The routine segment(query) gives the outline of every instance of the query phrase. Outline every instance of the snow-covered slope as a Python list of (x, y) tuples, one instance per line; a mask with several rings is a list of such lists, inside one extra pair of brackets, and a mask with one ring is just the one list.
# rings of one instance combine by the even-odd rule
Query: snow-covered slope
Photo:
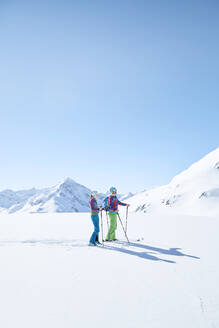
[(134, 196), (134, 194), (130, 192), (129, 193), (122, 195), (124, 194), (119, 195), (118, 197), (120, 201), (125, 201)]
[[(88, 247), (88, 241), (93, 229), (89, 213), (35, 214), (9, 215), (0, 215), (0, 256), (1, 260), (0, 299), (1, 308), (0, 327), (5, 328), (88, 328), (147, 328), (219, 328), (219, 291), (218, 287), (219, 266), (217, 255), (219, 244), (218, 234), (219, 218), (172, 215), (149, 215), (130, 213), (128, 224), (128, 233), (131, 244), (126, 243), (121, 225), (118, 220), (117, 243), (108, 243), (103, 247)], [(104, 214), (104, 238), (107, 231), (106, 218)], [(125, 215), (121, 215), (121, 219), (125, 222)]]
[(22, 208), (29, 198), (33, 197), (34, 196), (38, 193), (38, 190), (34, 188), (33, 189), (20, 191), (5, 190), (1, 192), (0, 193), (0, 208), (3, 209), (10, 209), (14, 208), (15, 209)]
[[(0, 193), (0, 211), (6, 213), (24, 212), (33, 213), (75, 212), (90, 212), (89, 199), (91, 190), (83, 185), (76, 183), (73, 179), (68, 178), (53, 187), (49, 188), (41, 189), (34, 189), (19, 191), (5, 190)], [(125, 200), (129, 197), (133, 196), (132, 192), (124, 195), (119, 195), (119, 199)], [(99, 195), (98, 202), (101, 204), (106, 195), (100, 193)]]
[(180, 174), (173, 178), (171, 182), (167, 185), (159, 187), (140, 193), (129, 199), (129, 202), (132, 206), (132, 210), (137, 211), (149, 212), (160, 211), (177, 211), (181, 213), (196, 215), (204, 214), (210, 215), (219, 214), (219, 148), (218, 148)]

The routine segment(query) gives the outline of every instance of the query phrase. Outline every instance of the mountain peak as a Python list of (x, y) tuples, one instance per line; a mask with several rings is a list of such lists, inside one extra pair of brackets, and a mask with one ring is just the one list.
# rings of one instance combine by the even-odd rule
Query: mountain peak
[(205, 171), (207, 175), (207, 172), (213, 168), (218, 168), (219, 162), (219, 147), (213, 151), (206, 155), (202, 158), (193, 164), (187, 169), (174, 177), (171, 182), (173, 184), (180, 184), (186, 181), (190, 181), (199, 176), (203, 176), (203, 175)]
[(66, 178), (65, 178), (59, 183), (60, 185), (64, 184), (68, 185), (77, 184), (72, 178), (68, 177)]

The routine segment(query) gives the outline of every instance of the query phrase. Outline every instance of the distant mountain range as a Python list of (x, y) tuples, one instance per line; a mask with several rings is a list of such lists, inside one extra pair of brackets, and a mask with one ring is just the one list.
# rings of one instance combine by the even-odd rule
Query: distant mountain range
[[(128, 203), (131, 205), (130, 211), (147, 213), (175, 211), (182, 214), (201, 215), (219, 215), (219, 148), (209, 154), (180, 174), (173, 178), (169, 184), (140, 192), (134, 195), (131, 193), (117, 195), (122, 202), (128, 199)], [(51, 188), (23, 190), (19, 191), (5, 190), (0, 193), (0, 212), (8, 213), (21, 212), (35, 213), (72, 212), (90, 212), (89, 199), (91, 190), (69, 178), (68, 178)], [(105, 194), (100, 194), (98, 200), (100, 204), (106, 196)]]
[[(67, 212), (90, 212), (89, 202), (90, 194), (91, 190), (69, 178), (68, 178), (51, 188), (23, 190), (19, 191), (7, 190), (0, 192), (0, 211), (6, 213), (24, 212), (33, 213), (51, 213), (56, 212), (60, 213)], [(125, 195), (118, 195), (118, 199), (124, 200), (132, 196), (133, 196), (132, 192)], [(98, 202), (99, 200), (100, 204), (106, 195), (100, 193)]]

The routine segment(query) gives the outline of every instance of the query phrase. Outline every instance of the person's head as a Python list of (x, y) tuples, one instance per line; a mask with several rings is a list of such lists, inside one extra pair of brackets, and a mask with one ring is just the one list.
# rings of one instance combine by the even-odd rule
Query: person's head
[(91, 194), (91, 198), (97, 198), (98, 196), (98, 192), (96, 191), (92, 191)]
[(115, 187), (111, 187), (110, 190), (110, 191), (112, 195), (116, 195), (117, 193), (117, 189)]

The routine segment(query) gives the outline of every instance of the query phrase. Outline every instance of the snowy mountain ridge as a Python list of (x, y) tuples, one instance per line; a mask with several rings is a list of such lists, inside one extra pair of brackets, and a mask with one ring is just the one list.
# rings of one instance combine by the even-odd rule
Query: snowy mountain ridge
[(169, 184), (148, 190), (137, 194), (128, 200), (132, 206), (132, 210), (148, 213), (148, 212), (173, 211), (185, 214), (194, 215), (198, 215), (202, 214), (207, 215), (215, 215), (219, 214), (219, 148), (218, 148), (207, 155), (197, 162), (192, 165), (186, 170), (174, 177)]
[[(11, 190), (5, 190), (0, 192), (0, 212), (9, 213), (9, 214), (17, 212), (38, 213), (52, 213), (56, 212), (60, 213), (75, 212), (90, 212), (89, 202), (90, 194), (91, 190), (88, 188), (76, 182), (70, 178), (67, 178), (51, 188), (37, 189), (33, 188), (28, 190), (15, 191)], [(134, 195), (131, 193), (126, 194), (117, 196), (122, 200), (124, 200)], [(105, 194), (99, 194), (99, 202), (101, 203), (106, 196)]]
[[(181, 173), (175, 176), (168, 185), (157, 187), (135, 194), (130, 193), (123, 195), (118, 195), (118, 198), (122, 201), (128, 200), (131, 206), (130, 211), (149, 213), (149, 212), (174, 211), (184, 214), (195, 215), (219, 215), (219, 148), (210, 153)], [(22, 212), (33, 213), (90, 212), (89, 199), (91, 190), (69, 178), (67, 178), (51, 188), (23, 190), (19, 191), (5, 190), (0, 193), (0, 212), (9, 213)], [(99, 194), (99, 203), (105, 198), (107, 194)]]

